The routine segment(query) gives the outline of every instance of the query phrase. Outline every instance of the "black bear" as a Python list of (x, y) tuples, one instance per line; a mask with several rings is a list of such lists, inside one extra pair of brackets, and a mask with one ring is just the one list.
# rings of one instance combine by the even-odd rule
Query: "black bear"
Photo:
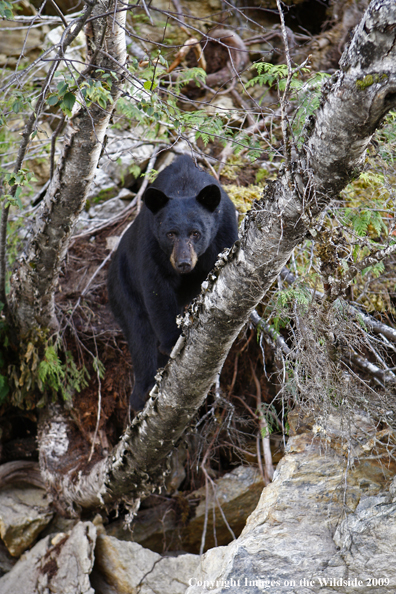
[(235, 209), (230, 199), (219, 183), (212, 176), (198, 168), (189, 156), (183, 155), (162, 171), (144, 193), (142, 209), (133, 224), (123, 236), (109, 270), (108, 287), (110, 306), (127, 339), (133, 363), (135, 378), (134, 388), (130, 400), (131, 408), (137, 411), (143, 408), (148, 394), (154, 384), (154, 377), (158, 368), (165, 365), (180, 334), (175, 318), (191, 300), (199, 294), (202, 283), (215, 264), (218, 254), (236, 241), (238, 233)]

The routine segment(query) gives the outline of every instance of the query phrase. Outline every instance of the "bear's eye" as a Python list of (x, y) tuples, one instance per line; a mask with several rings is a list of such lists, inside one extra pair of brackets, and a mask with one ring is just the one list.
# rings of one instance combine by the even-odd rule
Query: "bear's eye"
[(201, 235), (198, 231), (194, 231), (191, 233), (191, 237), (196, 240), (198, 240), (201, 236)]
[(176, 234), (175, 232), (168, 232), (167, 235), (168, 238), (172, 240), (173, 239), (175, 238)]

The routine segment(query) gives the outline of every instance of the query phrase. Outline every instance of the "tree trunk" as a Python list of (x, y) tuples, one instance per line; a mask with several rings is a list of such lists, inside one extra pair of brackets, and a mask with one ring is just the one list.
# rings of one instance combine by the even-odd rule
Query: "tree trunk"
[[(183, 334), (174, 348), (169, 362), (151, 393), (152, 397), (145, 409), (132, 423), (110, 455), (81, 474), (76, 466), (69, 472), (61, 473), (62, 456), (71, 457), (73, 448), (68, 421), (58, 405), (47, 418), (41, 430), (40, 454), (43, 472), (54, 493), (61, 494), (65, 502), (87, 508), (111, 503), (120, 498), (137, 499), (149, 492), (161, 473), (163, 462), (202, 403), (215, 379), (234, 340), (289, 258), (295, 246), (302, 241), (315, 215), (359, 172), (367, 145), (383, 117), (396, 103), (396, 6), (393, 0), (375, 0), (371, 4), (341, 61), (342, 69), (327, 86), (309, 138), (298, 157), (294, 159), (290, 171), (283, 171), (277, 181), (268, 185), (263, 197), (246, 217), (241, 232), (240, 239), (227, 255), (223, 255), (205, 283), (201, 294), (190, 307), (183, 320)], [(48, 435), (62, 446), (57, 450), (50, 446)]]
[(113, 81), (111, 92), (113, 102), (108, 102), (105, 109), (93, 103), (89, 108), (83, 104), (73, 116), (67, 125), (63, 150), (56, 170), (36, 219), (28, 247), (11, 281), (10, 306), (14, 324), (22, 335), (36, 328), (58, 328), (54, 308), (54, 296), (62, 263), (70, 240), (74, 225), (85, 203), (86, 196), (98, 162), (106, 130), (115, 104), (121, 92), (120, 83), (124, 77), (123, 67), (126, 57), (125, 34), (124, 30), (126, 11), (121, 11), (114, 20), (114, 2), (107, 3), (102, 0), (96, 3), (86, 29), (88, 52), (88, 67), (83, 74), (94, 79), (100, 79), (100, 74), (94, 71), (101, 69), (105, 72), (113, 71), (118, 79)]

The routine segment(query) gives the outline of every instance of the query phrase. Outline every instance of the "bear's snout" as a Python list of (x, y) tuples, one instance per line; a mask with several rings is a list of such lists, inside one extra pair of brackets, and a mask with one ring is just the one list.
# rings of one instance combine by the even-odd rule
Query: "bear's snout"
[(171, 256), (170, 261), (174, 269), (180, 274), (186, 274), (192, 271), (197, 263), (198, 257), (192, 244), (190, 240), (177, 239), (174, 244)]
[(191, 272), (192, 268), (191, 263), (189, 262), (181, 262), (177, 264), (177, 269), (181, 274), (185, 274)]

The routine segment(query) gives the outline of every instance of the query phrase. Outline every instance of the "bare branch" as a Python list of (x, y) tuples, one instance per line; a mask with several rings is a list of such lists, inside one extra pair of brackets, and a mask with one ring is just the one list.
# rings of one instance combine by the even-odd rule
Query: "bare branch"
[[(382, 323), (361, 311), (349, 303), (345, 303), (345, 306), (350, 314), (363, 323), (364, 323), (367, 328), (377, 334), (383, 335), (392, 342), (396, 342), (396, 330), (388, 325)], [(286, 267), (281, 270), (280, 276), (290, 285), (296, 281), (296, 278)], [(319, 291), (311, 289), (307, 286), (307, 290), (311, 292), (317, 299), (324, 299), (325, 295)]]
[(383, 249), (378, 250), (366, 256), (359, 262), (354, 263), (349, 267), (348, 271), (344, 274), (340, 280), (334, 279), (330, 279), (331, 288), (330, 295), (333, 300), (345, 293), (346, 290), (356, 276), (365, 269), (376, 264), (377, 264), (396, 252), (396, 242)]

